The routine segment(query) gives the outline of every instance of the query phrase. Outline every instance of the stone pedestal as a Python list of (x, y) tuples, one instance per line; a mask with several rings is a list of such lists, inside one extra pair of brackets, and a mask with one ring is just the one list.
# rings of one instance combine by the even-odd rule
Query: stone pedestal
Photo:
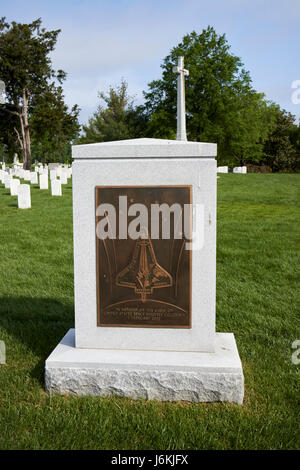
[(101, 396), (113, 395), (128, 397), (132, 399), (144, 398), (165, 401), (216, 402), (214, 401), (231, 402), (239, 404), (243, 403), (244, 385), (242, 366), (236, 346), (233, 334), (227, 333), (216, 333), (215, 353), (155, 351), (140, 351), (97, 349), (80, 349), (75, 347), (75, 330), (71, 328), (46, 361), (46, 373), (45, 377), (46, 389), (49, 393)]

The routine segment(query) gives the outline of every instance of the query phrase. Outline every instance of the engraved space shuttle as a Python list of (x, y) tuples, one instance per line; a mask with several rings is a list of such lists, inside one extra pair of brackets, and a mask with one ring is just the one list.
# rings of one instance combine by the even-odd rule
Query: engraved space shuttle
[(152, 294), (154, 289), (172, 286), (172, 276), (163, 268), (158, 264), (150, 238), (141, 239), (136, 240), (132, 258), (128, 266), (123, 269), (116, 277), (116, 285), (122, 287), (134, 288), (136, 294), (140, 294), (142, 302), (146, 302), (146, 296)]

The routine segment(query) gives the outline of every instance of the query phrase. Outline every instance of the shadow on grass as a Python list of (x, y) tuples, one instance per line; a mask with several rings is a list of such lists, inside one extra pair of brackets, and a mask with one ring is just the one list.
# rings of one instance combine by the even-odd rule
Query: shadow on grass
[(7, 297), (0, 297), (0, 328), (6, 331), (8, 335), (16, 340), (15, 345), (20, 351), (20, 361), (22, 361), (22, 357), (26, 356), (26, 350), (29, 351), (39, 358), (34, 367), (30, 372), (31, 376), (39, 381), (42, 386), (44, 386), (44, 364), (46, 359), (69, 329), (74, 326), (74, 308), (73, 303), (64, 303), (52, 298)]

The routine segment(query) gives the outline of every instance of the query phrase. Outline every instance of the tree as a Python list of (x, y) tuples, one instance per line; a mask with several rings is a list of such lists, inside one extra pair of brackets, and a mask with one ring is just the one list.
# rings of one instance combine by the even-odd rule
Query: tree
[(299, 171), (300, 169), (300, 121), (297, 126), (295, 123), (292, 128), (289, 131), (289, 135), (290, 141), (295, 151), (291, 169), (294, 171)]
[(223, 162), (237, 161), (242, 164), (255, 154), (257, 158), (262, 154), (263, 142), (266, 137), (268, 129), (266, 125), (267, 104), (264, 100), (264, 95), (256, 92), (252, 87), (249, 72), (245, 71), (240, 58), (230, 53), (230, 48), (224, 35), (219, 36), (211, 26), (198, 35), (195, 31), (183, 37), (182, 42), (172, 49), (170, 53), (164, 60), (162, 66), (162, 78), (149, 83), (147, 92), (144, 92), (145, 100), (145, 111), (148, 117), (147, 136), (167, 138), (175, 136), (176, 122), (176, 77), (172, 69), (179, 55), (183, 55), (185, 59), (185, 67), (191, 72), (185, 83), (186, 91), (187, 129), (188, 140), (217, 142), (219, 159)]
[(47, 31), (41, 27), (41, 18), (29, 24), (24, 24), (13, 22), (9, 26), (4, 17), (0, 20), (0, 76), (6, 85), (6, 92), (7, 102), (4, 106), (5, 111), (17, 117), (18, 123), (15, 129), (19, 144), (23, 154), (23, 164), (25, 169), (31, 169), (31, 151), (30, 118), (34, 108), (34, 103), (38, 101), (38, 96), (48, 92), (53, 88), (56, 80), (61, 84), (67, 75), (61, 70), (57, 71), (53, 70), (49, 53), (54, 50), (58, 34), (61, 30), (51, 31)]
[(87, 125), (83, 125), (83, 135), (77, 140), (81, 143), (91, 143), (125, 139), (139, 137), (142, 133), (146, 125), (146, 118), (144, 114), (143, 107), (134, 107), (134, 99), (128, 95), (128, 84), (123, 78), (120, 85), (115, 87), (110, 86), (109, 93), (99, 92), (98, 97), (104, 101), (105, 105), (98, 105), (97, 109), (93, 115), (89, 120)]
[(275, 125), (269, 134), (264, 147), (264, 151), (267, 159), (267, 163), (271, 166), (273, 172), (276, 172), (284, 170), (294, 170), (299, 168), (299, 159), (300, 135), (299, 128), (295, 124), (295, 116), (285, 110), (277, 109)]
[(47, 88), (44, 92), (37, 96), (34, 105), (34, 109), (30, 119), (30, 126), (32, 134), (32, 154), (34, 158), (44, 162), (62, 161), (70, 152), (70, 142), (78, 136), (80, 128), (78, 121), (79, 108), (75, 104), (70, 111), (64, 101), (63, 91), (61, 87), (56, 87), (53, 85)]
[(0, 136), (1, 154), (0, 161), (5, 155), (5, 161), (9, 162), (12, 161), (14, 153), (18, 152), (19, 148), (19, 143), (18, 145), (17, 137), (15, 132), (15, 128), (17, 127), (19, 122), (16, 115), (11, 114), (6, 112), (6, 111), (2, 105), (0, 105)]

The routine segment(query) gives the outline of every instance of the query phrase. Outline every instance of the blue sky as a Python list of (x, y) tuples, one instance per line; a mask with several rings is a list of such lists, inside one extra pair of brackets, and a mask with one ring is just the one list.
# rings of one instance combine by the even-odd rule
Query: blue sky
[(194, 30), (199, 33), (209, 25), (213, 26), (219, 35), (225, 33), (233, 54), (241, 57), (246, 69), (250, 71), (254, 88), (265, 93), (267, 98), (276, 102), (300, 119), (300, 104), (292, 104), (292, 82), (300, 79), (300, 0), (83, 0), (21, 0), (0, 0), (0, 16), (6, 16), (8, 21), (29, 22), (41, 16), (45, 28), (62, 30), (52, 57), (55, 68), (61, 68), (67, 72), (68, 77), (64, 85), (65, 94), (68, 105), (78, 104), (81, 108), (80, 121), (85, 123), (99, 103), (97, 91), (107, 91), (110, 85), (118, 85), (122, 76), (127, 80), (129, 93), (136, 96), (136, 102), (141, 103), (143, 99), (142, 92), (150, 81), (160, 77), (161, 72), (160, 65), (172, 47), (178, 44), (184, 35)]

